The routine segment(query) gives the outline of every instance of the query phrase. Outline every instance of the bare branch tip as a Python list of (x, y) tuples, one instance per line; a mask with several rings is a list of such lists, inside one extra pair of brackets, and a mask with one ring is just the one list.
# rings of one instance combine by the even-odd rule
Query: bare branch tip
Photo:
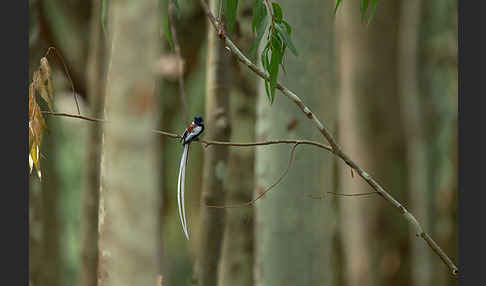
[(459, 270), (456, 268), (455, 267), (452, 271), (453, 276), (457, 277), (459, 274)]

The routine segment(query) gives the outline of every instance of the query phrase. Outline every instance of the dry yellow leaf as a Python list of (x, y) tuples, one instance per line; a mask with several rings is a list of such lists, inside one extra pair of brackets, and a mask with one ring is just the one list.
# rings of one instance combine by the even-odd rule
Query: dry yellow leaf
[(40, 72), (43, 83), (46, 88), (49, 100), (48, 103), (51, 104), (53, 100), (54, 96), (54, 93), (52, 80), (50, 68), (48, 61), (46, 57), (42, 57), (40, 61)]

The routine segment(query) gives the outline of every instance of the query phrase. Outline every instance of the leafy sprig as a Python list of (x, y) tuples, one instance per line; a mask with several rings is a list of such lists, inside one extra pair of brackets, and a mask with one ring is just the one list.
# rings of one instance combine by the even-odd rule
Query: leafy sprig
[[(299, 56), (297, 50), (291, 39), (291, 34), (292, 30), (290, 24), (284, 20), (282, 9), (278, 3), (267, 0), (254, 0), (253, 7), (252, 30), (255, 37), (249, 53), (255, 56), (265, 33), (266, 33), (266, 41), (260, 59), (264, 71), (268, 73), (268, 78), (265, 79), (265, 86), (266, 94), (272, 104), (275, 98), (275, 93), (280, 66), (285, 72), (283, 61), (287, 47), (295, 56)], [(221, 7), (228, 33), (232, 32), (234, 28), (236, 19), (238, 4), (238, 0), (221, 0)], [(376, 10), (378, 0), (359, 0), (361, 19), (364, 23), (367, 18), (367, 25), (371, 22)], [(165, 35), (170, 46), (172, 46), (171, 32), (169, 28), (169, 20), (167, 8), (168, 1), (172, 1), (178, 10), (179, 9), (178, 0), (161, 0), (163, 20), (162, 23)], [(336, 0), (336, 4), (332, 13), (335, 15), (343, 0)]]
[(283, 62), (285, 52), (288, 47), (295, 56), (299, 56), (297, 50), (291, 39), (291, 27), (283, 18), (283, 13), (279, 3), (273, 2), (268, 6), (269, 1), (266, 1), (267, 5), (261, 0), (255, 0), (253, 9), (252, 30), (255, 34), (255, 39), (250, 51), (253, 55), (258, 48), (265, 32), (268, 28), (266, 39), (267, 40), (260, 57), (261, 62), (263, 69), (268, 73), (269, 78), (265, 80), (265, 88), (267, 96), (272, 104), (274, 101), (280, 65), (284, 69)]
[[(287, 46), (293, 54), (297, 56), (297, 50), (291, 40), (291, 27), (283, 18), (283, 13), (279, 4), (275, 2), (271, 2), (262, 0), (254, 0), (252, 24), (252, 30), (255, 35), (255, 39), (250, 49), (250, 53), (255, 55), (266, 31), (268, 30), (266, 39), (266, 43), (261, 55), (261, 62), (264, 69), (270, 77), (265, 82), (266, 94), (272, 104), (275, 96), (275, 90), (277, 85), (277, 81), (280, 65), (284, 70), (283, 61)], [(233, 31), (236, 18), (238, 0), (222, 0), (222, 8), (229, 34)]]

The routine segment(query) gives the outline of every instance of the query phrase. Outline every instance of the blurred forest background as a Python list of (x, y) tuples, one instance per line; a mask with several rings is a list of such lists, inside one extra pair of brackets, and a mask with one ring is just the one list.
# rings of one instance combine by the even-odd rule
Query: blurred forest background
[[(47, 125), (41, 147), (42, 181), (33, 170), (30, 176), (29, 203), (29, 285), (160, 285), (160, 274), (164, 285), (396, 285), (457, 285), (448, 268), (398, 212), (377, 195), (344, 197), (328, 193), (367, 193), (373, 190), (344, 163), (327, 151), (310, 146), (296, 147), (293, 163), (283, 180), (250, 208), (207, 208), (207, 204), (235, 204), (248, 202), (278, 180), (287, 167), (292, 145), (241, 147), (191, 145), (187, 170), (185, 200), (190, 240), (186, 240), (179, 221), (176, 197), (178, 168), (182, 149), (179, 140), (151, 132), (155, 129), (181, 134), (194, 115), (202, 115), (206, 122), (203, 139), (240, 142), (286, 139), (303, 139), (324, 142), (318, 131), (294, 104), (277, 91), (273, 105), (268, 101), (263, 81), (237, 60), (216, 36), (199, 1), (178, 0), (178, 8), (164, 0), (131, 1), (113, 0), (29, 0), (29, 82), (50, 46), (56, 49), (48, 54), (54, 86), (54, 112), (78, 114), (72, 90), (74, 86), (82, 115), (111, 121), (104, 123), (44, 114)], [(370, 25), (361, 21), (359, 1), (344, 1), (333, 17), (336, 0), (277, 0), (292, 31), (291, 36), (299, 55), (285, 54), (285, 72), (279, 72), (279, 80), (298, 95), (320, 117), (346, 153), (410, 211), (456, 264), (458, 259), (457, 244), (458, 104), (457, 1), (443, 0), (380, 1)], [(247, 56), (254, 38), (251, 27), (254, 0), (239, 0), (232, 38)], [(166, 39), (168, 10), (178, 44), (172, 48)], [(220, 1), (208, 0), (214, 14), (218, 15)], [(180, 78), (183, 82), (185, 101), (180, 96)], [(183, 70), (180, 65), (176, 51), (181, 52)], [(257, 64), (258, 56), (250, 57)]]

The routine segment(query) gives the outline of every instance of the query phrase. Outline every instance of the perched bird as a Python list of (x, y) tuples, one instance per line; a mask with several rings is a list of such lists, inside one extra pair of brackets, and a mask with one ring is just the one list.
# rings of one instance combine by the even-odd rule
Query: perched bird
[(190, 143), (194, 140), (203, 132), (204, 128), (203, 120), (201, 116), (195, 116), (193, 121), (186, 129), (181, 137), (181, 141), (184, 147), (183, 153), (181, 158), (180, 165), (178, 180), (177, 195), (179, 214), (181, 221), (182, 227), (187, 239), (189, 239), (186, 220), (184, 204), (184, 192), (185, 172), (185, 168), (187, 163), (188, 153)]
[(181, 137), (181, 143), (182, 141), (184, 146), (185, 145), (195, 139), (203, 132), (204, 128), (203, 120), (201, 116), (195, 116), (193, 121), (186, 129)]

